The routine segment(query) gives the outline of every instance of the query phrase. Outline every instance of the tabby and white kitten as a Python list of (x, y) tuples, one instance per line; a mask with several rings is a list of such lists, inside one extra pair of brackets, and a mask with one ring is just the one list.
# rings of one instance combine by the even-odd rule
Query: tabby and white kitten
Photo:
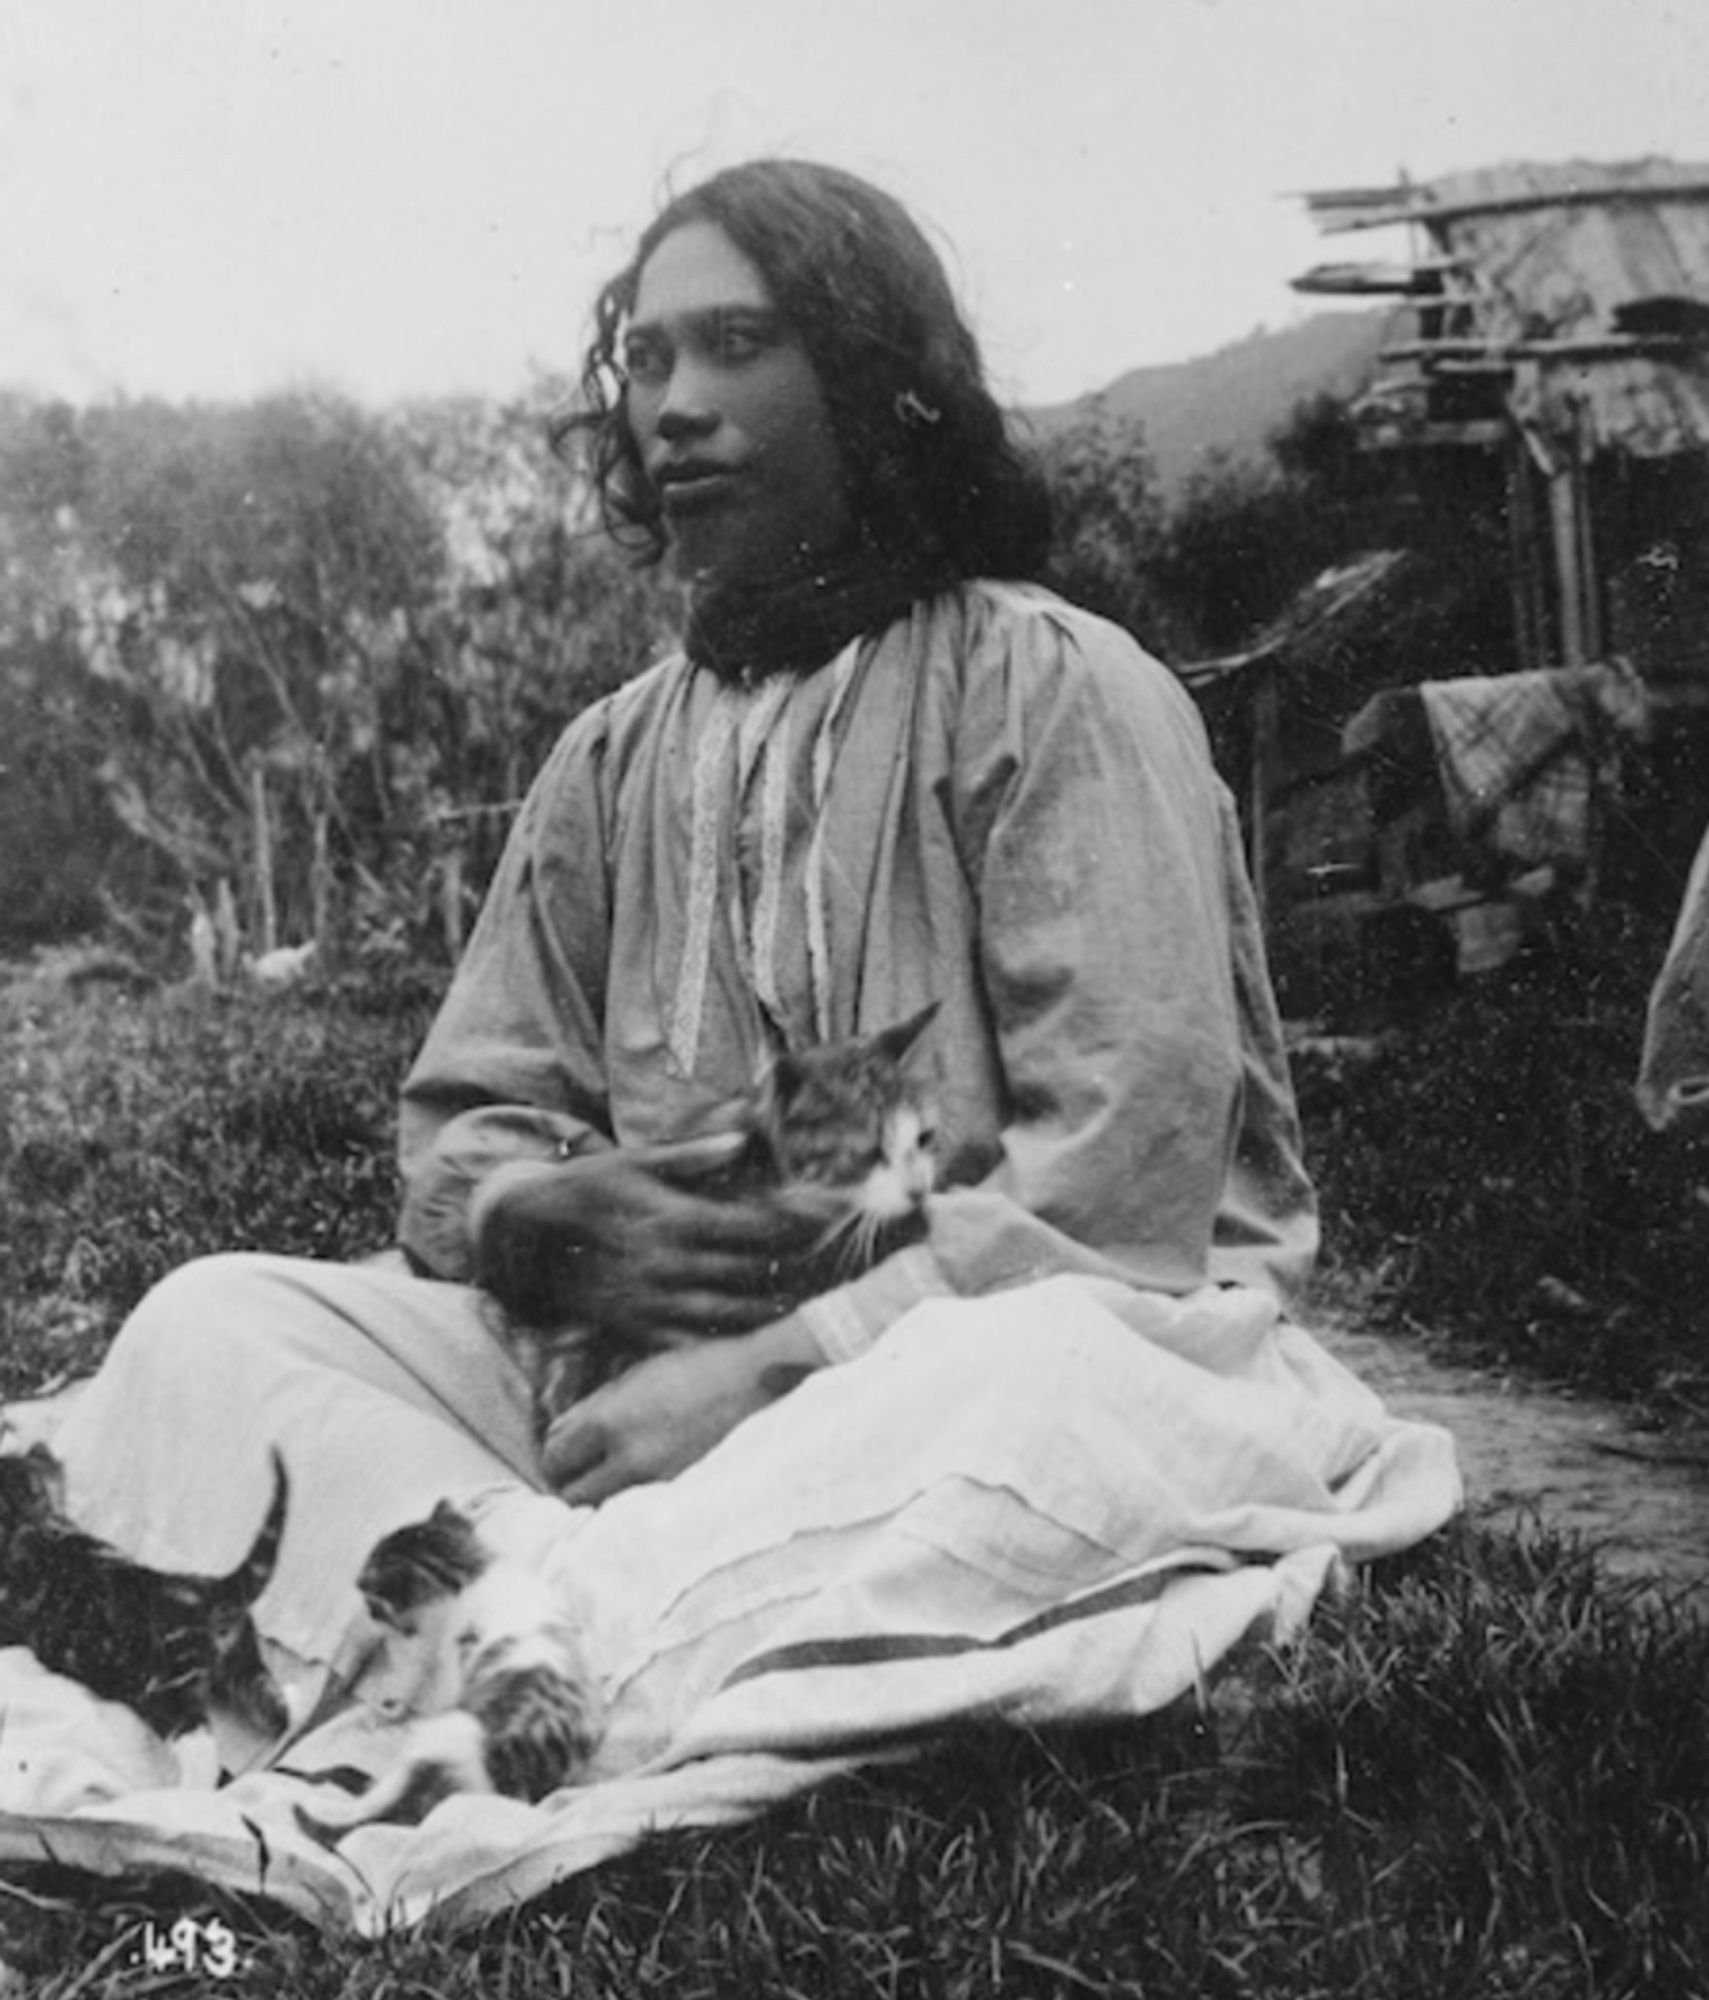
[(922, 1083), (908, 1071), (908, 1058), (939, 1009), (935, 1001), (897, 1025), (776, 1056), (744, 1113), (746, 1186), (772, 1188), (822, 1204), (826, 1222), (819, 1244), (827, 1284), (850, 1278), (924, 1231), (924, 1204), (935, 1180), (933, 1116)]
[(582, 1653), (580, 1633), (549, 1585), (528, 1568), (492, 1555), (465, 1514), (446, 1499), (427, 1517), (380, 1538), (357, 1579), (370, 1615), (420, 1655), (416, 1702), (426, 1707), (443, 1700), (450, 1705), (411, 1723), (407, 1751), (393, 1770), (358, 1797), (297, 1813), (307, 1831), (332, 1842), (359, 1824), (419, 1820), (438, 1800), (457, 1792), (498, 1793), (532, 1803), (579, 1778), (599, 1743), (603, 1720), (602, 1699)]
[(125, 1704), (159, 1737), (174, 1739), (206, 1725), (214, 1709), (226, 1710), (269, 1737), (282, 1733), (288, 1718), (283, 1698), (265, 1667), (250, 1611), (276, 1567), (288, 1502), (288, 1481), (282, 1459), (273, 1454), (274, 1490), (266, 1517), (246, 1556), (229, 1575), (213, 1577), (157, 1571), (144, 1567), (72, 1523), (63, 1512), (61, 1471), (49, 1450), (37, 1444), (24, 1453), (0, 1455), (0, 1645), (26, 1646), (45, 1669), (79, 1682), (99, 1697)]
[[(909, 1069), (909, 1058), (940, 1007), (935, 1001), (896, 1025), (778, 1054), (738, 1109), (736, 1127), (744, 1141), (728, 1169), (707, 1185), (733, 1198), (765, 1190), (786, 1193), (795, 1205), (823, 1218), (821, 1234), (807, 1261), (803, 1295), (845, 1282), (924, 1233), (924, 1208), (935, 1181), (933, 1114), (923, 1084)], [(610, 1350), (573, 1325), (539, 1329), (511, 1320), (500, 1328), (534, 1385), (538, 1427), (543, 1434), (562, 1410), (638, 1357)]]

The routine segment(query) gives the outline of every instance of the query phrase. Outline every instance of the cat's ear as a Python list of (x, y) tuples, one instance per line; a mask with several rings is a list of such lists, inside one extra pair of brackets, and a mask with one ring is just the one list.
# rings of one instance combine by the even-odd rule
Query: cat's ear
[(768, 1068), (765, 1080), (765, 1091), (771, 1103), (778, 1107), (785, 1107), (792, 1103), (800, 1093), (808, 1073), (808, 1067), (796, 1053), (783, 1049), (775, 1055)]
[(934, 1000), (904, 1021), (881, 1031), (875, 1038), (875, 1045), (892, 1062), (900, 1064), (913, 1048), (940, 1011), (941, 1001)]

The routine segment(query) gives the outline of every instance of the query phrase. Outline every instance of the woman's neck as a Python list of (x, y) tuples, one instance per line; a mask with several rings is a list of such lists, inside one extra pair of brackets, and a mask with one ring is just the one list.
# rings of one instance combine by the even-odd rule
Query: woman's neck
[(852, 640), (895, 620), (917, 600), (948, 587), (955, 579), (945, 565), (916, 562), (858, 546), (853, 549), (819, 555), (798, 569), (756, 583), (699, 582), (691, 594), (686, 647), (692, 662), (730, 681), (752, 681), (780, 671), (809, 671), (825, 663)]

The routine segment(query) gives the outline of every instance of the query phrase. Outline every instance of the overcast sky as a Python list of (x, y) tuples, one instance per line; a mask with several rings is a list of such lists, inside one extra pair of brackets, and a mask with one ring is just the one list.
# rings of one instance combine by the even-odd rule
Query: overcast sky
[(1066, 400), (1138, 365), (1188, 358), (1321, 307), (1290, 292), (1286, 280), (1319, 259), (1384, 246), (1315, 236), (1290, 192), (1527, 159), (1709, 158), (1709, 5), (1703, 0), (0, 0), (0, 382), (85, 400), (114, 393), (233, 397), (310, 381), (375, 399), (470, 389), (504, 394), (573, 359), (591, 293), (654, 206), (659, 187), (762, 150), (807, 153), (869, 173), (913, 203), (946, 242), (1003, 395), (1031, 403)]

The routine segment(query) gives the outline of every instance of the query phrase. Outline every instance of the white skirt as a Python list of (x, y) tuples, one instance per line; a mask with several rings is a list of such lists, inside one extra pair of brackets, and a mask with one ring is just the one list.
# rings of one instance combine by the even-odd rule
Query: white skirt
[(0, 1856), (45, 1852), (114, 1870), (174, 1854), (210, 1877), (278, 1896), (322, 1921), (374, 1930), (437, 1909), (456, 1922), (527, 1896), (666, 1825), (715, 1824), (966, 1717), (1030, 1722), (1144, 1714), (1194, 1688), (1244, 1639), (1294, 1630), (1335, 1568), (1409, 1545), (1447, 1520), (1461, 1497), (1451, 1439), (1435, 1427), (1402, 1422), (1260, 1292), (1210, 1287), (1183, 1300), (1071, 1277), (919, 1306), (862, 1358), (821, 1370), (669, 1483), (625, 1490), (596, 1509), (568, 1507), (540, 1487), (526, 1386), (467, 1291), (382, 1270), (238, 1255), (189, 1266), (149, 1295), (56, 1435), (76, 1515), (150, 1564), (209, 1571), (235, 1564), (266, 1508), (275, 1446), (291, 1471), (292, 1502), (279, 1569), (256, 1614), (265, 1635), (320, 1673), (345, 1661), (367, 1625), (353, 1579), (376, 1536), (448, 1495), (472, 1507), (494, 1547), (540, 1567), (584, 1618), (610, 1724), (588, 1783), (529, 1808), (509, 1799), (452, 1798), (417, 1828), (362, 1828), (335, 1861), (301, 1835), (292, 1814), (316, 1771), (355, 1761), (379, 1772), (402, 1744), (349, 1709), (220, 1791), (168, 1785), (116, 1718), (109, 1728), (68, 1683), (49, 1702), (37, 1676), (0, 1653), (0, 1693), (18, 1722), (0, 1759)]

